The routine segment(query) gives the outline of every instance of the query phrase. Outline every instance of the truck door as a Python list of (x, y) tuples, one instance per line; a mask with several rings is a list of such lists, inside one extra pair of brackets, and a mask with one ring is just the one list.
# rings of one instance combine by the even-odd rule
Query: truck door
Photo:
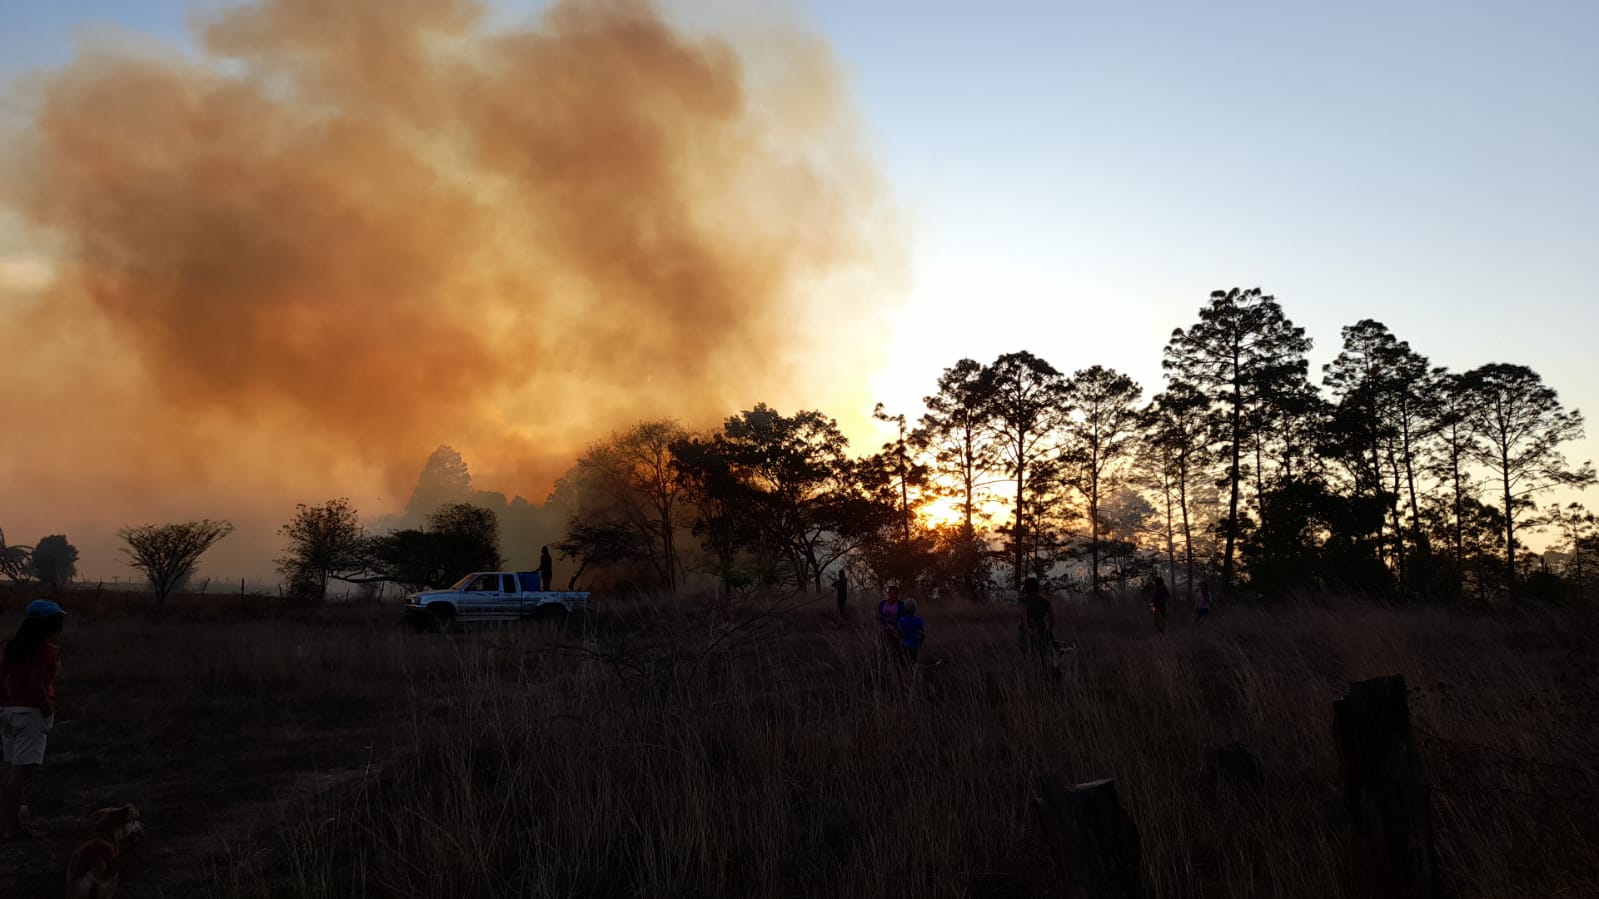
[(466, 612), (476, 615), (489, 614), (502, 607), (505, 600), (499, 575), (495, 574), (481, 574), (466, 587)]

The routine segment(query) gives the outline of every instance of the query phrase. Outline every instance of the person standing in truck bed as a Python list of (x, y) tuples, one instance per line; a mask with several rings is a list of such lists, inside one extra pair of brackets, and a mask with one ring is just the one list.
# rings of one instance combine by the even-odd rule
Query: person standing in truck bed
[(553, 561), (548, 546), (542, 546), (539, 567), (539, 571), (542, 589), (546, 591), (552, 591), (556, 589), (553, 580)]

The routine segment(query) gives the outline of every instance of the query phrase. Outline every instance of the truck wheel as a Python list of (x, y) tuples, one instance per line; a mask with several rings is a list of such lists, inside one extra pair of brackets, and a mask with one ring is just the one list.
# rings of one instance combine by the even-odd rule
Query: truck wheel
[(448, 633), (453, 630), (456, 614), (454, 608), (447, 604), (437, 604), (427, 608), (435, 631), (443, 633)]

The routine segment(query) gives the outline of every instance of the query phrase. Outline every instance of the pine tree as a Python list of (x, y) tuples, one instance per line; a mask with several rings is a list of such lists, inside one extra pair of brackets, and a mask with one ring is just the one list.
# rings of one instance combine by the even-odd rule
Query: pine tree
[[(1244, 476), (1244, 447), (1253, 445), (1272, 416), (1267, 413), (1275, 398), (1299, 394), (1309, 368), (1304, 356), (1312, 341), (1284, 315), (1275, 298), (1256, 288), (1245, 290), (1213, 291), (1209, 303), (1200, 310), (1200, 320), (1188, 329), (1174, 329), (1164, 353), (1163, 366), (1170, 380), (1185, 381), (1205, 396), (1215, 413), (1213, 439), (1222, 447), (1227, 466), (1228, 511), (1222, 523), (1224, 542), (1222, 581), (1227, 585), (1234, 583), (1235, 551), (1241, 528), (1240, 502)], [(1263, 483), (1259, 460), (1256, 467), (1257, 495)]]
[(1069, 404), (1068, 444), (1061, 457), (1064, 482), (1084, 497), (1090, 536), (1091, 590), (1097, 593), (1100, 588), (1101, 502), (1116, 486), (1136, 447), (1140, 415), (1137, 405), (1143, 389), (1128, 376), (1101, 366), (1076, 371), (1067, 383), (1065, 391)]

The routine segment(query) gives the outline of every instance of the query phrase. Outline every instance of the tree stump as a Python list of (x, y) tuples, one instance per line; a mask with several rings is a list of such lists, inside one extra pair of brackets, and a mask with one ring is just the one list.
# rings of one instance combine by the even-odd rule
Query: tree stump
[(1045, 839), (1049, 842), (1064, 882), (1062, 894), (1072, 899), (1141, 899), (1144, 895), (1140, 838), (1136, 825), (1120, 805), (1113, 778), (1068, 787), (1055, 778), (1040, 782), (1034, 804)]
[(1442, 894), (1433, 842), (1430, 789), (1425, 782), (1412, 734), (1404, 676), (1396, 675), (1352, 684), (1345, 698), (1334, 703), (1333, 727), (1342, 769), (1350, 831), (1351, 875), (1356, 895), (1378, 899), (1438, 899)]

